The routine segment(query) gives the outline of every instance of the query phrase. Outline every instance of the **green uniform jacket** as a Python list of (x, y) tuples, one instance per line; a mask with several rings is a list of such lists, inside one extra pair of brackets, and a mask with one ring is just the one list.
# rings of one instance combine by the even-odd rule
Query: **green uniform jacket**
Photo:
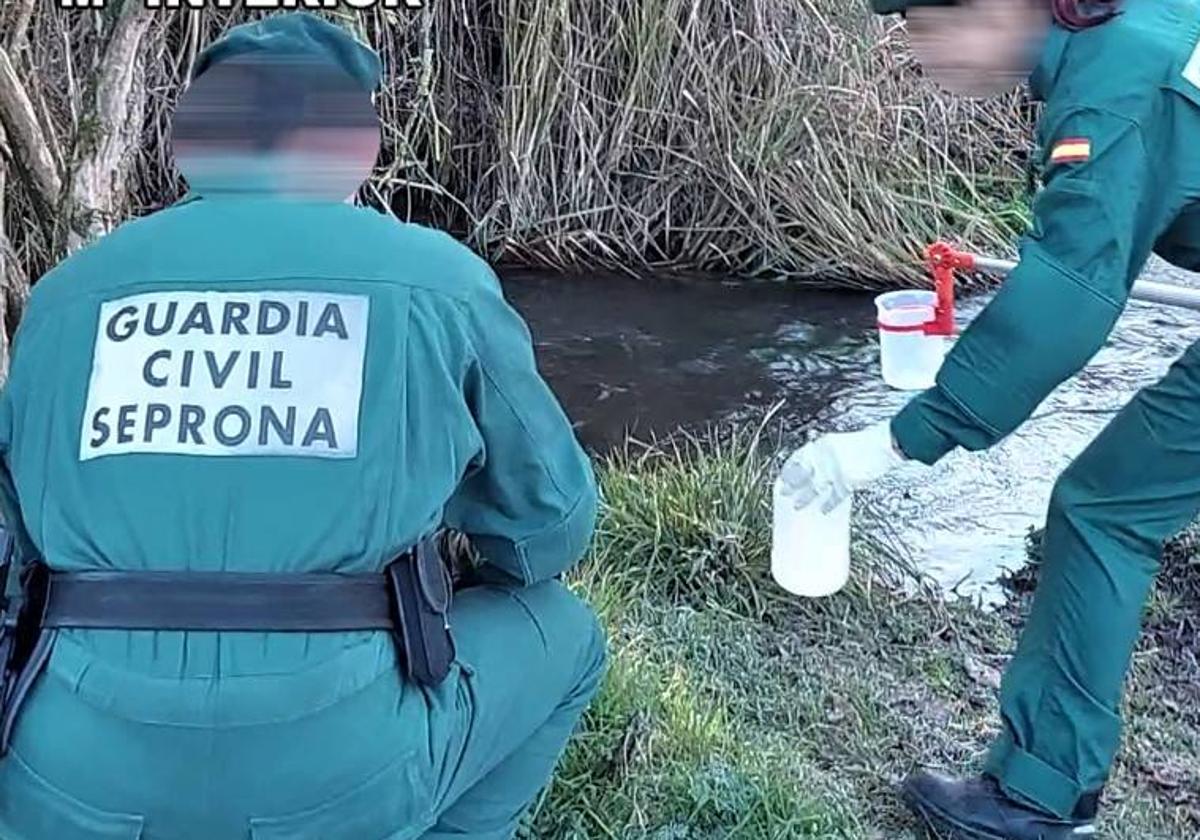
[(1129, 0), (1117, 20), (1075, 34), (1055, 26), (1031, 81), (1034, 94), (1046, 104), (1037, 135), (1043, 155), (1044, 186), (1034, 203), (1034, 227), (1021, 244), (1019, 266), (949, 352), (934, 387), (913, 399), (894, 420), (891, 429), (906, 455), (930, 465), (956, 446), (980, 451), (1013, 432), (1056, 386), (1080, 370), (1103, 345), (1126, 302), (1131, 287), (1152, 251), (1183, 267), (1200, 269), (1200, 4), (1195, 0)]
[[(374, 572), (429, 531), (445, 524), (470, 534), (494, 572), (521, 585), (545, 581), (577, 563), (591, 538), (597, 501), (593, 471), (564, 414), (536, 370), (529, 333), (486, 264), (448, 236), (345, 204), (248, 198), (192, 199), (122, 227), (64, 262), (36, 284), (15, 341), (11, 372), (0, 403), (0, 442), (10, 515), (18, 510), (28, 546), (58, 570), (172, 570), (260, 572)], [(61, 632), (44, 680), (69, 688), (85, 705), (117, 718), (199, 732), (272, 724), (331, 709), (397, 666), (390, 636), (381, 632), (303, 634), (90, 631)], [(34, 764), (65, 790), (90, 791), (85, 765), (73, 751), (69, 719), (41, 727), (36, 691), (23, 713), (10, 762)], [(365, 747), (313, 742), (346, 784), (400, 748), (405, 725), (390, 716), (413, 712), (412, 741), (433, 713), (416, 694), (384, 704), (390, 728)], [(204, 798), (222, 778), (204, 764), (213, 745), (203, 740), (179, 767), (197, 779), (162, 780), (163, 790)], [(372, 732), (371, 720), (323, 724), (325, 733)], [(127, 806), (137, 805), (151, 780), (132, 781)], [(115, 728), (112, 749), (138, 749)], [(334, 782), (313, 779), (313, 796), (326, 795)]]

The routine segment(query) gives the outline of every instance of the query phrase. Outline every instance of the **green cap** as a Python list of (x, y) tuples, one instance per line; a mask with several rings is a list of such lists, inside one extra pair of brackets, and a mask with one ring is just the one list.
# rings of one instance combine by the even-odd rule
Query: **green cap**
[(206, 48), (198, 55), (192, 74), (193, 80), (216, 64), (233, 58), (275, 60), (320, 61), (338, 67), (349, 75), (368, 93), (374, 92), (381, 80), (382, 68), (378, 54), (368, 46), (354, 38), (344, 29), (308, 12), (294, 12), (270, 16), (262, 20), (237, 26)]
[(920, 6), (949, 6), (958, 5), (958, 0), (871, 0), (873, 10), (879, 14), (904, 13), (909, 7)]

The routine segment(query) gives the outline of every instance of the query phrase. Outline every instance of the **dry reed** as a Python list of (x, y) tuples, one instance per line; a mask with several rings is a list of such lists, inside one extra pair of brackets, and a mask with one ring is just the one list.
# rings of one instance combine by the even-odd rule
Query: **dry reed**
[[(879, 287), (920, 276), (916, 258), (924, 244), (944, 235), (985, 251), (1007, 252), (1021, 223), (1022, 171), (1030, 117), (1018, 94), (987, 104), (951, 99), (920, 78), (898, 28), (871, 18), (865, 0), (550, 0), (443, 0), (415, 13), (386, 10), (342, 14), (340, 19), (381, 50), (389, 78), (379, 100), (387, 149), (362, 198), (403, 218), (448, 228), (490, 259), (563, 270), (672, 268), (788, 278), (834, 286)], [(183, 187), (170, 161), (170, 112), (199, 47), (252, 12), (161, 12), (143, 42), (144, 130), (130, 179), (128, 210), (143, 213), (177, 199)], [(110, 12), (64, 12), (39, 5), (26, 41), (13, 52), (66, 171), (90, 131), (83, 103)], [(9, 176), (2, 220), (12, 250), (7, 286), (18, 289), (62, 256), (61, 222), (39, 210), (30, 192)]]

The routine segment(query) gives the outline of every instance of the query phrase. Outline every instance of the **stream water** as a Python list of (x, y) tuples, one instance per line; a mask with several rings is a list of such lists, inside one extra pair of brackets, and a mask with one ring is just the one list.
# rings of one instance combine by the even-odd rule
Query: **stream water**
[[(566, 408), (584, 445), (600, 450), (620, 443), (628, 432), (642, 437), (752, 416), (783, 399), (783, 422), (799, 445), (813, 431), (851, 430), (891, 416), (913, 395), (888, 389), (881, 381), (871, 295), (800, 290), (787, 285), (678, 280), (644, 281), (617, 275), (567, 277), (508, 271), (504, 276), (505, 293), (530, 324), (541, 370)], [(1190, 343), (1200, 338), (1200, 313), (1131, 302), (1104, 348), (1083, 372), (1057, 389), (1025, 425), (999, 445), (984, 453), (955, 452), (931, 468), (909, 464), (859, 497), (875, 519), (881, 514), (893, 532), (890, 540), (950, 596), (967, 597), (988, 605), (1002, 598), (996, 578), (1025, 562), (1025, 538), (1030, 528), (1041, 526), (1055, 477), (1137, 389), (1157, 379)], [(1154, 263), (1146, 276), (1166, 282), (1200, 285), (1200, 278)], [(958, 319), (963, 325), (986, 304), (986, 295), (960, 301)]]

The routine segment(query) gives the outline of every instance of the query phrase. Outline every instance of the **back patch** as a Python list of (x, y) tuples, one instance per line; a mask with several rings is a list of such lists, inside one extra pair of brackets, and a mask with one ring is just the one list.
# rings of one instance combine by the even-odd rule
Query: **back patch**
[(368, 297), (314, 292), (191, 292), (169, 291), (130, 296), (101, 304), (80, 445), (80, 460), (135, 453), (211, 456), (281, 455), (335, 458), (355, 458), (369, 311)]
[(1194, 86), (1200, 88), (1200, 42), (1198, 42), (1189, 60), (1185, 66), (1182, 73), (1184, 79)]

